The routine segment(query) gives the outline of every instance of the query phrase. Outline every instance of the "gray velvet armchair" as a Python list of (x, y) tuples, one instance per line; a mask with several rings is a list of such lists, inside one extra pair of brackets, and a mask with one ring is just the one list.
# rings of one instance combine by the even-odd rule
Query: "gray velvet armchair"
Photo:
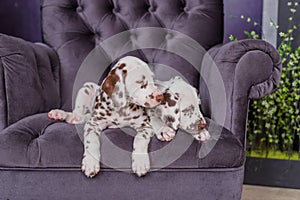
[[(262, 40), (243, 40), (222, 45), (223, 33), (223, 0), (45, 0), (41, 0), (43, 44), (33, 44), (20, 39), (1, 34), (0, 39), (0, 188), (0, 199), (148, 199), (180, 199), (229, 200), (241, 198), (244, 171), (246, 127), (249, 100), (263, 97), (275, 90), (279, 82), (281, 71), (281, 64), (279, 54), (272, 46)], [(76, 74), (83, 60), (94, 47), (113, 35), (138, 27), (161, 27), (177, 31), (187, 35), (203, 46), (214, 61), (220, 73), (226, 91), (225, 120), (223, 124), (219, 124), (218, 116), (223, 104), (212, 104), (210, 93), (206, 83), (189, 63), (173, 54), (159, 50), (140, 50), (129, 53), (149, 62), (158, 63), (174, 67), (193, 85), (199, 88), (201, 95), (202, 109), (210, 125), (223, 126), (221, 134), (216, 144), (210, 153), (204, 157), (199, 157), (199, 150), (202, 144), (194, 141), (179, 159), (162, 169), (151, 172), (144, 177), (138, 178), (133, 174), (115, 170), (102, 164), (102, 172), (93, 179), (86, 178), (80, 170), (83, 147), (74, 125), (53, 121), (46, 116), (49, 109), (58, 108), (72, 110), (72, 91)], [(125, 134), (120, 134), (120, 130), (106, 130), (105, 134), (112, 142), (125, 149), (130, 151), (133, 138)], [(165, 145), (153, 138), (149, 150), (153, 151)], [(170, 44), (177, 42), (171, 37), (165, 37)], [(153, 68), (154, 73), (159, 73), (159, 69)]]

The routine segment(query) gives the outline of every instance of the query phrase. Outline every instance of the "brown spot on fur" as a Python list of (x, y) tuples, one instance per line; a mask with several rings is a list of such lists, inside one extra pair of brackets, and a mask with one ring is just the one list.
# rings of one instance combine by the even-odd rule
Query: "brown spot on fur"
[(154, 95), (152, 94), (149, 95), (150, 99), (154, 99)]
[(145, 107), (150, 107), (150, 104), (147, 102), (144, 103)]
[(101, 104), (99, 103), (98, 102), (95, 106), (95, 109), (98, 109), (99, 108)]
[(105, 116), (105, 114), (101, 112), (99, 113), (101, 116)]
[(139, 80), (135, 82), (141, 85), (141, 89), (145, 89), (147, 87), (148, 83), (148, 81), (145, 82), (146, 77), (143, 75), (142, 78), (142, 80)]
[(88, 96), (89, 94), (89, 93), (87, 89), (85, 89), (84, 91)]
[(113, 121), (112, 124), (117, 125), (119, 125), (119, 123)]
[(180, 109), (175, 109), (175, 114), (178, 114), (179, 110)]
[(139, 115), (138, 115), (136, 116), (131, 117), (134, 119), (136, 119), (140, 117)]
[(104, 81), (101, 88), (102, 90), (103, 91), (111, 98), (115, 88), (116, 84), (116, 83), (120, 81), (120, 77), (116, 74), (116, 69), (111, 70), (110, 72)]
[(107, 113), (107, 116), (111, 116), (112, 114), (111, 113), (107, 111), (106, 115)]
[(196, 122), (191, 124), (190, 124), (188, 128), (187, 129), (191, 131), (198, 131), (198, 123)]
[(168, 106), (172, 107), (176, 105), (176, 100), (175, 102), (172, 98), (171, 100), (171, 94), (167, 92), (166, 91), (163, 95), (164, 97), (162, 101), (161, 102), (162, 105), (166, 105), (167, 102)]
[(141, 89), (146, 89), (148, 84), (148, 81), (147, 81), (141, 85)]
[(186, 116), (192, 116), (193, 113), (195, 109), (194, 105), (190, 105), (190, 106), (186, 108), (183, 110), (182, 109), (182, 113)]
[(131, 117), (125, 117), (127, 118), (123, 118), (123, 120), (128, 121), (132, 120), (131, 119)]
[(90, 128), (88, 128), (87, 130), (87, 134), (88, 133), (93, 130)]
[(119, 65), (118, 68), (119, 69), (123, 69), (126, 65), (127, 64), (123, 63)]
[(170, 115), (165, 115), (167, 116), (163, 116), (165, 117), (163, 118), (165, 122), (175, 122), (175, 118), (174, 117)]

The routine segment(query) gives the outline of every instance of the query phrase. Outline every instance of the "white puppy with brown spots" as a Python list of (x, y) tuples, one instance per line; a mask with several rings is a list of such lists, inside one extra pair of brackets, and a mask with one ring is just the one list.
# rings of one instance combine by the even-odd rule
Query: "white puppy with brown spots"
[(157, 138), (163, 141), (168, 141), (172, 140), (176, 132), (179, 128), (191, 134), (196, 140), (201, 141), (205, 141), (209, 139), (210, 135), (206, 128), (206, 122), (204, 117), (201, 112), (199, 107), (200, 103), (200, 99), (198, 98), (196, 89), (186, 82), (185, 82), (181, 77), (177, 76), (168, 81), (156, 81), (156, 86), (157, 84), (159, 90), (163, 92), (164, 97), (160, 104), (153, 108), (146, 110), (151, 119), (151, 124), (153, 129), (153, 133), (156, 134)]
[(82, 163), (82, 171), (89, 177), (95, 176), (100, 170), (100, 146), (99, 137), (102, 131), (107, 128), (119, 128), (127, 126), (134, 128), (137, 132), (136, 136), (134, 137), (132, 157), (132, 170), (139, 176), (146, 174), (150, 169), (150, 164), (148, 152), (148, 144), (153, 132), (150, 123), (150, 119), (146, 111), (145, 107), (150, 108), (159, 104), (163, 97), (161, 93), (154, 84), (153, 78), (153, 74), (146, 63), (136, 57), (128, 56), (121, 59), (112, 69), (100, 87), (93, 83), (85, 83), (83, 87), (79, 90), (73, 112), (66, 112), (62, 110), (53, 110), (49, 112), (48, 117), (58, 120), (64, 120), (69, 123), (73, 124), (80, 123), (85, 123), (84, 130), (84, 153)]
[(102, 131), (107, 128), (120, 128), (125, 126), (129, 126), (135, 129), (137, 133), (134, 139), (132, 157), (132, 170), (139, 176), (145, 175), (150, 169), (150, 164), (148, 152), (148, 145), (151, 137), (155, 134), (157, 138), (163, 141), (171, 141), (175, 135), (176, 131), (180, 128), (190, 133), (198, 140), (204, 141), (209, 139), (209, 134), (205, 128), (206, 124), (205, 120), (199, 109), (199, 101), (196, 90), (179, 77), (175, 77), (169, 81), (162, 82), (158, 81), (154, 84), (153, 79), (153, 74), (146, 63), (134, 57), (124, 57), (113, 68), (100, 87), (93, 83), (85, 83), (83, 87), (79, 90), (73, 112), (66, 112), (62, 110), (53, 110), (49, 112), (49, 117), (58, 120), (64, 120), (70, 124), (86, 123), (84, 129), (84, 154), (82, 162), (82, 169), (88, 177), (93, 177), (100, 171), (100, 146), (99, 137)]

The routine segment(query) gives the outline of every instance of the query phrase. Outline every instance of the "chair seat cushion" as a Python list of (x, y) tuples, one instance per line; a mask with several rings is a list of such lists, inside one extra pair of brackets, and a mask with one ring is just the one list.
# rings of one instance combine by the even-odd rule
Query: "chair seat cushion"
[[(83, 153), (82, 132), (83, 126), (77, 126), (55, 121), (48, 118), (46, 113), (31, 116), (23, 119), (12, 125), (0, 132), (0, 167), (6, 167), (45, 168), (80, 168)], [(203, 143), (196, 142), (189, 134), (179, 130), (174, 140), (170, 142), (162, 142), (153, 137), (149, 145), (150, 157), (153, 168), (186, 168), (190, 169), (207, 168), (227, 168), (238, 167), (242, 165), (244, 161), (244, 151), (243, 146), (236, 136), (229, 131), (215, 124), (212, 120), (206, 119), (209, 125), (208, 129), (213, 139)], [(116, 169), (121, 168), (130, 169), (130, 153), (132, 149), (134, 130), (127, 128), (121, 129), (109, 129), (105, 130), (101, 137), (101, 162), (102, 168), (112, 168)]]

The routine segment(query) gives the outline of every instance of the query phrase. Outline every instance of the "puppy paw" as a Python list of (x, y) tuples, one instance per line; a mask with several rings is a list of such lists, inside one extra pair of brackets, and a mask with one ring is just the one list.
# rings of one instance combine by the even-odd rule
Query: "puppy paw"
[(148, 172), (150, 171), (150, 164), (149, 155), (146, 153), (132, 153), (132, 169), (135, 174), (140, 177), (144, 175)]
[(92, 178), (99, 173), (100, 169), (100, 159), (97, 159), (91, 155), (88, 155), (84, 157), (82, 161), (82, 168), (81, 166), (82, 171), (87, 177)]
[(204, 129), (199, 133), (200, 134), (196, 136), (197, 138), (196, 139), (203, 142), (204, 141), (205, 141), (209, 140), (211, 136), (210, 136), (209, 132), (205, 129)]
[(68, 118), (68, 115), (65, 111), (57, 109), (53, 110), (52, 110), (48, 113), (48, 117), (52, 119), (63, 121), (66, 120), (67, 116)]
[(162, 128), (159, 133), (156, 134), (156, 136), (159, 140), (164, 141), (170, 141), (175, 137), (176, 133), (172, 128), (166, 126)]

